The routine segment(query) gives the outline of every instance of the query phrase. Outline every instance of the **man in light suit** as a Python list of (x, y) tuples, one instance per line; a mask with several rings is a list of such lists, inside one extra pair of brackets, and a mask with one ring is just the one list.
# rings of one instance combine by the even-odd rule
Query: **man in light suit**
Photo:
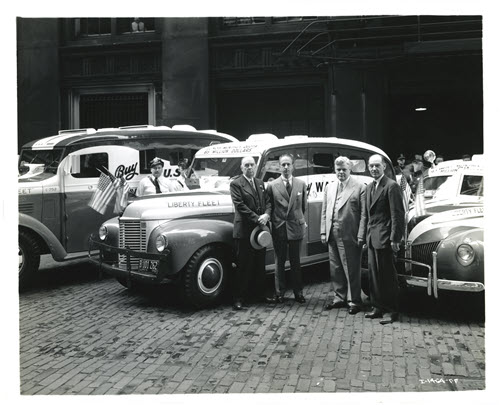
[(287, 249), (291, 268), (292, 284), (295, 300), (300, 303), (305, 303), (303, 292), (300, 259), (300, 245), (305, 234), (306, 224), (304, 215), (307, 205), (307, 190), (305, 182), (292, 176), (294, 167), (292, 155), (284, 154), (279, 159), (281, 177), (270, 183), (267, 190), (270, 196), (272, 209), (271, 213), (273, 241), (276, 265), (275, 276), (276, 302), (283, 302), (286, 287), (285, 276), (285, 264), (287, 256)]
[(335, 161), (335, 171), (337, 180), (327, 185), (324, 194), (321, 217), (321, 241), (328, 244), (330, 267), (330, 275), (332, 282), (334, 296), (332, 301), (326, 305), (326, 309), (339, 308), (349, 306), (349, 314), (357, 314), (361, 309), (362, 304), (361, 297), (361, 263), (362, 247), (365, 243), (366, 225), (366, 197), (365, 193), (366, 187), (361, 181), (350, 175), (352, 164), (347, 157), (339, 156)]
[(265, 226), (269, 220), (271, 213), (271, 204), (268, 196), (265, 191), (263, 180), (254, 178), (255, 172), (255, 162), (252, 156), (242, 158), (241, 165), (242, 175), (231, 182), (230, 187), (231, 198), (235, 208), (233, 235), (236, 247), (237, 265), (233, 279), (233, 291), (234, 309), (241, 310), (244, 301), (248, 300), (248, 294), (251, 281), (255, 282), (261, 301), (273, 303), (275, 298), (266, 297), (265, 270), (265, 259), (266, 249), (255, 249), (252, 245), (250, 239), (252, 232), (256, 226)]
[(404, 219), (405, 215), (402, 192), (400, 186), (393, 180), (384, 175), (386, 165), (382, 157), (377, 154), (370, 157), (369, 162), (369, 171), (374, 180), (367, 187), (367, 209), (368, 213), (367, 232), (368, 258), (370, 293), (370, 299), (374, 309), (365, 315), (366, 318), (382, 318), (387, 312), (390, 316), (381, 320), (382, 324), (394, 322), (398, 319), (398, 298), (399, 288), (394, 256), (399, 250), (399, 246), (404, 234)]

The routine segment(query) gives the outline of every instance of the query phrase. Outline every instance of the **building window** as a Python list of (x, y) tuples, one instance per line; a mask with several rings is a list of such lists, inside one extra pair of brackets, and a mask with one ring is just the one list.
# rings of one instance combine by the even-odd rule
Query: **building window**
[(293, 17), (272, 17), (272, 22), (275, 23), (300, 22), (303, 21), (315, 20), (319, 17), (313, 16), (297, 16)]
[(230, 27), (241, 26), (261, 24), (265, 24), (265, 17), (226, 17), (222, 18), (223, 27)]
[(111, 18), (79, 18), (75, 20), (75, 36), (78, 37), (96, 36), (103, 35), (111, 35)]
[(73, 20), (75, 38), (122, 34), (153, 32), (155, 31), (155, 18), (133, 17), (128, 18), (77, 18)]
[(146, 124), (155, 125), (155, 93), (154, 86), (150, 85), (131, 85), (129, 86), (120, 86), (76, 88), (69, 92), (69, 106), (70, 128), (99, 128)]
[(116, 18), (116, 28), (117, 34), (141, 33), (146, 32), (151, 32), (155, 30), (155, 18), (134, 17), (132, 18)]

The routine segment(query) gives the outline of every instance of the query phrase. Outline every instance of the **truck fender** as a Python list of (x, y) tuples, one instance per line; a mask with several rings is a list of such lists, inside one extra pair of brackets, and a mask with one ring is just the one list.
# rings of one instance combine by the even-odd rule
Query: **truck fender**
[(167, 274), (175, 274), (182, 270), (194, 253), (204, 246), (211, 244), (219, 244), (227, 247), (227, 252), (232, 260), (233, 252), (233, 223), (221, 220), (205, 219), (181, 219), (168, 222), (160, 226), (151, 234), (148, 246), (155, 246), (156, 237), (161, 234), (166, 235), (168, 242), (168, 248), (170, 252), (169, 267)]
[(45, 242), (49, 249), (51, 254), (56, 261), (62, 261), (67, 256), (67, 252), (60, 242), (52, 232), (42, 223), (36, 219), (23, 213), (19, 213), (19, 221), (18, 226), (26, 228), (37, 234), (41, 239)]

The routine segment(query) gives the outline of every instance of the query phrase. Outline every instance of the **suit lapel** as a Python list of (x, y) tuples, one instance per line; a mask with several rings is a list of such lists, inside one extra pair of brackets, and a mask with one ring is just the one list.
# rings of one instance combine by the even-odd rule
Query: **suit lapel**
[(280, 178), (276, 180), (278, 182), (277, 187), (278, 191), (284, 196), (287, 201), (289, 201), (290, 197), (287, 192), (282, 178), (280, 176)]
[[(242, 176), (241, 180), (242, 178), (243, 189), (249, 194), (256, 200), (258, 199), (257, 191), (253, 189), (253, 188), (249, 182), (246, 178)], [(257, 183), (255, 183), (256, 187), (257, 187)], [(255, 178), (254, 181), (255, 182)]]
[(350, 179), (348, 182), (347, 186), (344, 188), (341, 199), (339, 203), (338, 210), (339, 208), (339, 211), (349, 198), (351, 194), (352, 194), (354, 190), (354, 186), (353, 179)]
[[(380, 181), (380, 182), (376, 190), (371, 202), (370, 207), (375, 203), (380, 196), (384, 187), (385, 187), (386, 181), (386, 176), (384, 176)], [(372, 183), (372, 189), (375, 185), (375, 183)], [(370, 191), (370, 196), (371, 194), (371, 189)]]
[[(293, 177), (292, 184), (292, 188), (291, 193), (289, 199), (289, 203), (288, 205), (287, 216), (290, 211), (296, 200), (296, 199), (298, 192), (298, 181), (294, 178)], [(286, 188), (285, 191), (286, 195), (287, 194), (286, 192)]]
[(339, 181), (337, 180), (331, 183), (332, 187), (331, 192), (329, 192), (328, 198), (330, 203), (330, 207), (331, 207), (330, 211), (332, 211), (335, 204), (338, 186), (339, 185)]

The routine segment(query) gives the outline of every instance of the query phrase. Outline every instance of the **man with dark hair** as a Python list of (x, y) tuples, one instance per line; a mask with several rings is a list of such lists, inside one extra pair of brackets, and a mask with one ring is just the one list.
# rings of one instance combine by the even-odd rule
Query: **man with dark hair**
[(149, 164), (151, 172), (151, 174), (141, 180), (136, 191), (136, 196), (140, 197), (146, 195), (167, 193), (176, 191), (180, 191), (183, 189), (183, 185), (176, 180), (172, 180), (165, 178), (162, 174), (164, 166), (164, 161), (156, 156)]
[(394, 256), (399, 250), (404, 231), (404, 220), (405, 214), (402, 195), (400, 187), (395, 181), (384, 175), (386, 165), (381, 155), (375, 154), (369, 158), (369, 171), (374, 181), (368, 184), (366, 191), (368, 220), (367, 225), (368, 264), (369, 272), (370, 300), (373, 306), (373, 310), (365, 315), (366, 318), (382, 318), (385, 313), (389, 313), (389, 318), (385, 318), (380, 321), (382, 324), (394, 322), (398, 319), (399, 301), (399, 288)]
[(302, 240), (305, 234), (306, 224), (304, 215), (307, 205), (307, 189), (304, 181), (292, 176), (294, 166), (292, 156), (284, 153), (279, 159), (281, 177), (268, 184), (268, 190), (272, 207), (273, 242), (276, 263), (275, 278), (276, 300), (283, 303), (286, 286), (285, 279), (285, 264), (287, 256), (287, 250), (291, 268), (292, 284), (295, 300), (300, 303), (305, 303), (302, 283), (300, 257), (300, 249)]

